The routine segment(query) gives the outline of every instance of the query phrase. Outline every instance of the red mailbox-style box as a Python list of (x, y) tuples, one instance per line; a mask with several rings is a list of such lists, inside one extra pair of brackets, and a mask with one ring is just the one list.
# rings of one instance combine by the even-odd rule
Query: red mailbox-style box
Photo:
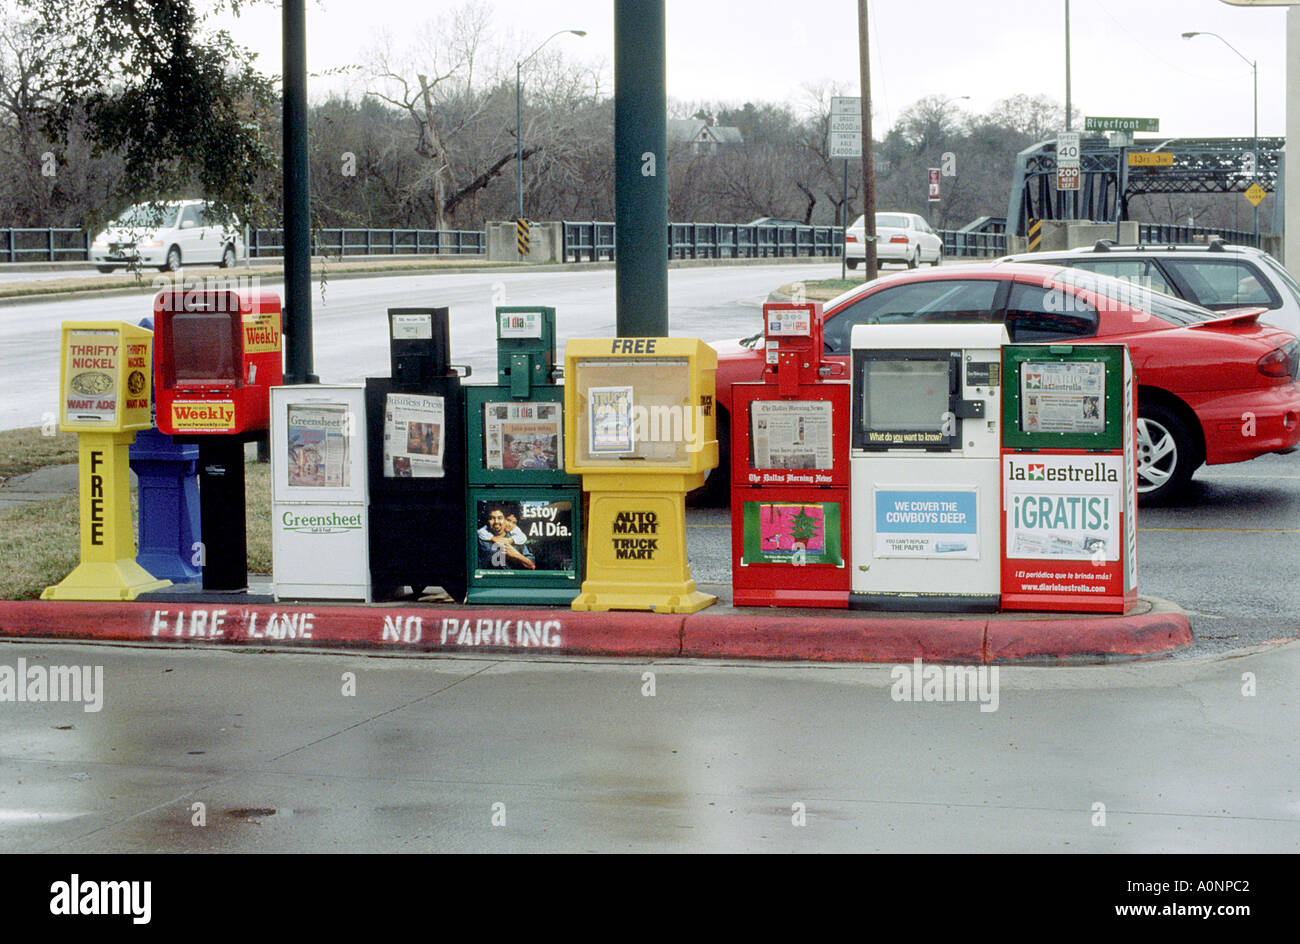
[(752, 605), (847, 608), (849, 599), (851, 537), (849, 476), (850, 390), (844, 365), (824, 360), (821, 305), (811, 303), (764, 305), (766, 363), (763, 383), (739, 383), (732, 386), (732, 564), (734, 605)]
[(154, 367), (157, 427), (168, 435), (219, 434), (236, 435), (269, 428), (269, 388), (283, 382), (280, 296), (269, 292), (178, 288), (161, 292), (154, 301)]

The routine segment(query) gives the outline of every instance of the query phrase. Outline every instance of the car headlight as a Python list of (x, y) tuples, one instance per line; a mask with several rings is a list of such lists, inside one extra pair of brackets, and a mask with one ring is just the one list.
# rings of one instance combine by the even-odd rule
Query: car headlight
[(159, 248), (163, 246), (163, 242), (159, 240), (155, 239), (154, 240), (142, 241), (138, 242), (138, 246), (149, 248)]

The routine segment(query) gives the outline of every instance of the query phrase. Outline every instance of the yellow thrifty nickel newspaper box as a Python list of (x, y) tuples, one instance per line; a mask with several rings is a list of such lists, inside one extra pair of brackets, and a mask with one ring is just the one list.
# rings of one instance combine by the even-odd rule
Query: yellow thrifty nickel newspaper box
[(567, 472), (579, 474), (590, 499), (586, 578), (571, 607), (576, 610), (632, 609), (692, 613), (717, 601), (715, 596), (696, 591), (686, 558), (684, 495), (701, 484), (718, 461), (715, 402), (716, 351), (700, 340), (676, 338), (571, 339), (565, 347), (565, 459)]
[(129, 447), (138, 430), (151, 428), (152, 331), (125, 323), (99, 322), (64, 322), (61, 333), (60, 426), (65, 431), (78, 432), (81, 542), (81, 564), (58, 585), (46, 588), (41, 598), (57, 600), (131, 600), (141, 593), (169, 586), (171, 581), (156, 579), (136, 563), (135, 531), (130, 502)]

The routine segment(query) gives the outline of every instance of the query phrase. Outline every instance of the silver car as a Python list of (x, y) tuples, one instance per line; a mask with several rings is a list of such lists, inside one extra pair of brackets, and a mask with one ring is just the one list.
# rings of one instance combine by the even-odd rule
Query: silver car
[(1119, 278), (1142, 288), (1170, 294), (1214, 311), (1253, 307), (1270, 309), (1260, 320), (1300, 336), (1300, 283), (1279, 263), (1264, 251), (1252, 247), (1229, 245), (1215, 239), (1204, 245), (1156, 245), (1118, 246), (1105, 239), (1092, 246), (1063, 251), (1023, 253), (1005, 257), (1001, 261), (1065, 265)]

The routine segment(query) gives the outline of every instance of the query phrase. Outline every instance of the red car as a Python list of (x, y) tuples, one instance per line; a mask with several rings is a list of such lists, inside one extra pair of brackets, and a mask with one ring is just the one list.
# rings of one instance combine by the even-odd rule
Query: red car
[[(1164, 500), (1184, 488), (1199, 465), (1238, 462), (1269, 453), (1289, 453), (1300, 443), (1300, 342), (1290, 332), (1258, 323), (1261, 308), (1215, 313), (1180, 299), (1121, 280), (1077, 269), (1022, 263), (957, 265), (934, 271), (901, 273), (880, 278), (835, 298), (824, 306), (826, 352), (848, 365), (851, 327), (867, 323), (1005, 323), (1012, 342), (1124, 343), (1128, 345), (1138, 384), (1138, 489), (1145, 501)], [(761, 336), (713, 345), (720, 355), (717, 376), (718, 436), (722, 454), (708, 486), (713, 496), (725, 495), (729, 466), (731, 383), (761, 381), (764, 364)]]

